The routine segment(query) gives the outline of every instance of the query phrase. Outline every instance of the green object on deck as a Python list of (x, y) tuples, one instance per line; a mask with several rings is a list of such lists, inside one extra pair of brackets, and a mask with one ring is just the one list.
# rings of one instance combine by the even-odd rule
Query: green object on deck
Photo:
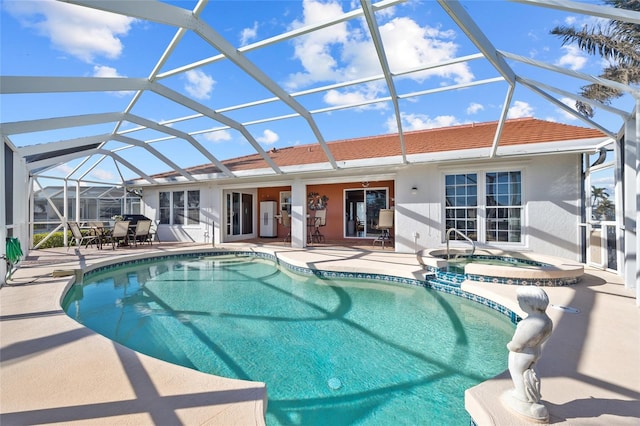
[(18, 263), (23, 255), (21, 248), (19, 239), (14, 237), (10, 237), (6, 239), (6, 257), (8, 262), (12, 265)]
[(4, 282), (8, 281), (11, 277), (14, 271), (14, 265), (18, 263), (23, 255), (20, 245), (19, 239), (14, 237), (6, 237), (6, 251), (5, 256), (7, 264), (7, 271)]

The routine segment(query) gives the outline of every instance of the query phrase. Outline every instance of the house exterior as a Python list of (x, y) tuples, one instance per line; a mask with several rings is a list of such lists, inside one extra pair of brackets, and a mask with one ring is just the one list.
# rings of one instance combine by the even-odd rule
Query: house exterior
[[(597, 130), (528, 118), (506, 121), (496, 144), (498, 122), (478, 123), (405, 133), (402, 145), (397, 134), (338, 141), (327, 144), (330, 153), (325, 153), (317, 143), (269, 151), (269, 157), (284, 173), (279, 175), (257, 154), (222, 162), (238, 177), (224, 179), (214, 164), (203, 165), (186, 170), (198, 180), (193, 184), (174, 172), (154, 175), (157, 185), (146, 185), (142, 179), (128, 184), (143, 191), (141, 212), (159, 223), (158, 234), (163, 241), (192, 241), (216, 244), (260, 238), (261, 202), (275, 201), (278, 213), (286, 210), (291, 219), (290, 229), (278, 222), (275, 239), (283, 240), (290, 235), (292, 247), (312, 246), (313, 218), (318, 209), (326, 210), (326, 225), (320, 230), (326, 241), (360, 240), (373, 242), (382, 232), (376, 227), (379, 209), (394, 209), (394, 225), (391, 231), (396, 251), (407, 253), (444, 246), (448, 229), (454, 228), (481, 245), (502, 249), (530, 251), (579, 261), (583, 260), (587, 235), (582, 230), (586, 205), (583, 179), (584, 153), (591, 153), (611, 139)], [(466, 244), (456, 232), (452, 245)], [(327, 160), (330, 154), (339, 167), (333, 169)]]

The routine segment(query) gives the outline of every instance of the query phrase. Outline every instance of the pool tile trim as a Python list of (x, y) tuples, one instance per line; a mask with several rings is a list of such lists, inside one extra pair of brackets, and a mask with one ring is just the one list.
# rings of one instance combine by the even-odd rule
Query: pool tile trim
[[(134, 265), (161, 260), (172, 260), (186, 258), (191, 258), (225, 256), (247, 256), (266, 259), (272, 261), (278, 265), (300, 275), (312, 275), (324, 278), (353, 279), (363, 279), (376, 280), (400, 284), (418, 286), (427, 288), (464, 298), (470, 301), (478, 303), (490, 308), (508, 317), (513, 324), (517, 324), (522, 319), (516, 313), (502, 305), (486, 298), (465, 291), (460, 288), (461, 280), (458, 284), (460, 274), (446, 274), (457, 276), (452, 278), (452, 284), (438, 280), (430, 279), (430, 275), (426, 275), (424, 280), (408, 278), (385, 274), (333, 271), (316, 269), (294, 265), (279, 258), (273, 254), (256, 251), (230, 250), (216, 250), (212, 251), (185, 252), (174, 254), (152, 255), (136, 259), (129, 259), (88, 269), (83, 273), (83, 277), (90, 277), (95, 274), (101, 273), (127, 265)], [(435, 268), (427, 267), (431, 272), (440, 273)]]

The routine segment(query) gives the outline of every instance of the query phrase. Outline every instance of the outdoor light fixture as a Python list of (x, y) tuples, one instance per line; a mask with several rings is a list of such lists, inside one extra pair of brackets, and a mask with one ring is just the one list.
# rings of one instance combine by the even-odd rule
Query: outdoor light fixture
[(369, 182), (367, 181), (363, 182), (362, 183), (362, 187), (364, 188), (368, 188), (369, 186)]
[(417, 194), (418, 190), (417, 186), (413, 186), (411, 189), (411, 193), (414, 195)]

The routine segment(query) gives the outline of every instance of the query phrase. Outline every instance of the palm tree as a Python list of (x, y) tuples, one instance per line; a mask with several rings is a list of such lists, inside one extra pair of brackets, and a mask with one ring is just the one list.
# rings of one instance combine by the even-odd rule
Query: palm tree
[[(562, 37), (564, 45), (576, 42), (579, 48), (592, 55), (597, 54), (610, 62), (610, 66), (606, 67), (600, 76), (607, 79), (629, 85), (640, 83), (640, 25), (616, 20), (611, 20), (606, 23), (588, 26), (578, 29), (572, 26), (557, 26), (550, 33)], [(599, 84), (592, 84), (581, 87), (580, 95), (586, 98), (609, 104), (611, 100), (622, 96), (621, 91)], [(604, 0), (607, 5), (627, 10), (640, 11), (640, 0)], [(590, 118), (594, 116), (593, 108), (588, 104), (577, 100), (576, 109), (581, 113)]]
[(598, 187), (592, 186), (591, 188), (592, 206), (595, 206), (609, 197), (609, 193), (607, 192), (606, 188), (602, 187)]
[(592, 206), (593, 218), (600, 220), (613, 220), (615, 213), (615, 206), (613, 202), (609, 199), (609, 194), (605, 187), (598, 187), (592, 186), (591, 189)]
[(604, 220), (613, 220), (615, 213), (615, 206), (613, 202), (606, 198), (599, 202), (597, 206), (594, 211), (599, 219)]

